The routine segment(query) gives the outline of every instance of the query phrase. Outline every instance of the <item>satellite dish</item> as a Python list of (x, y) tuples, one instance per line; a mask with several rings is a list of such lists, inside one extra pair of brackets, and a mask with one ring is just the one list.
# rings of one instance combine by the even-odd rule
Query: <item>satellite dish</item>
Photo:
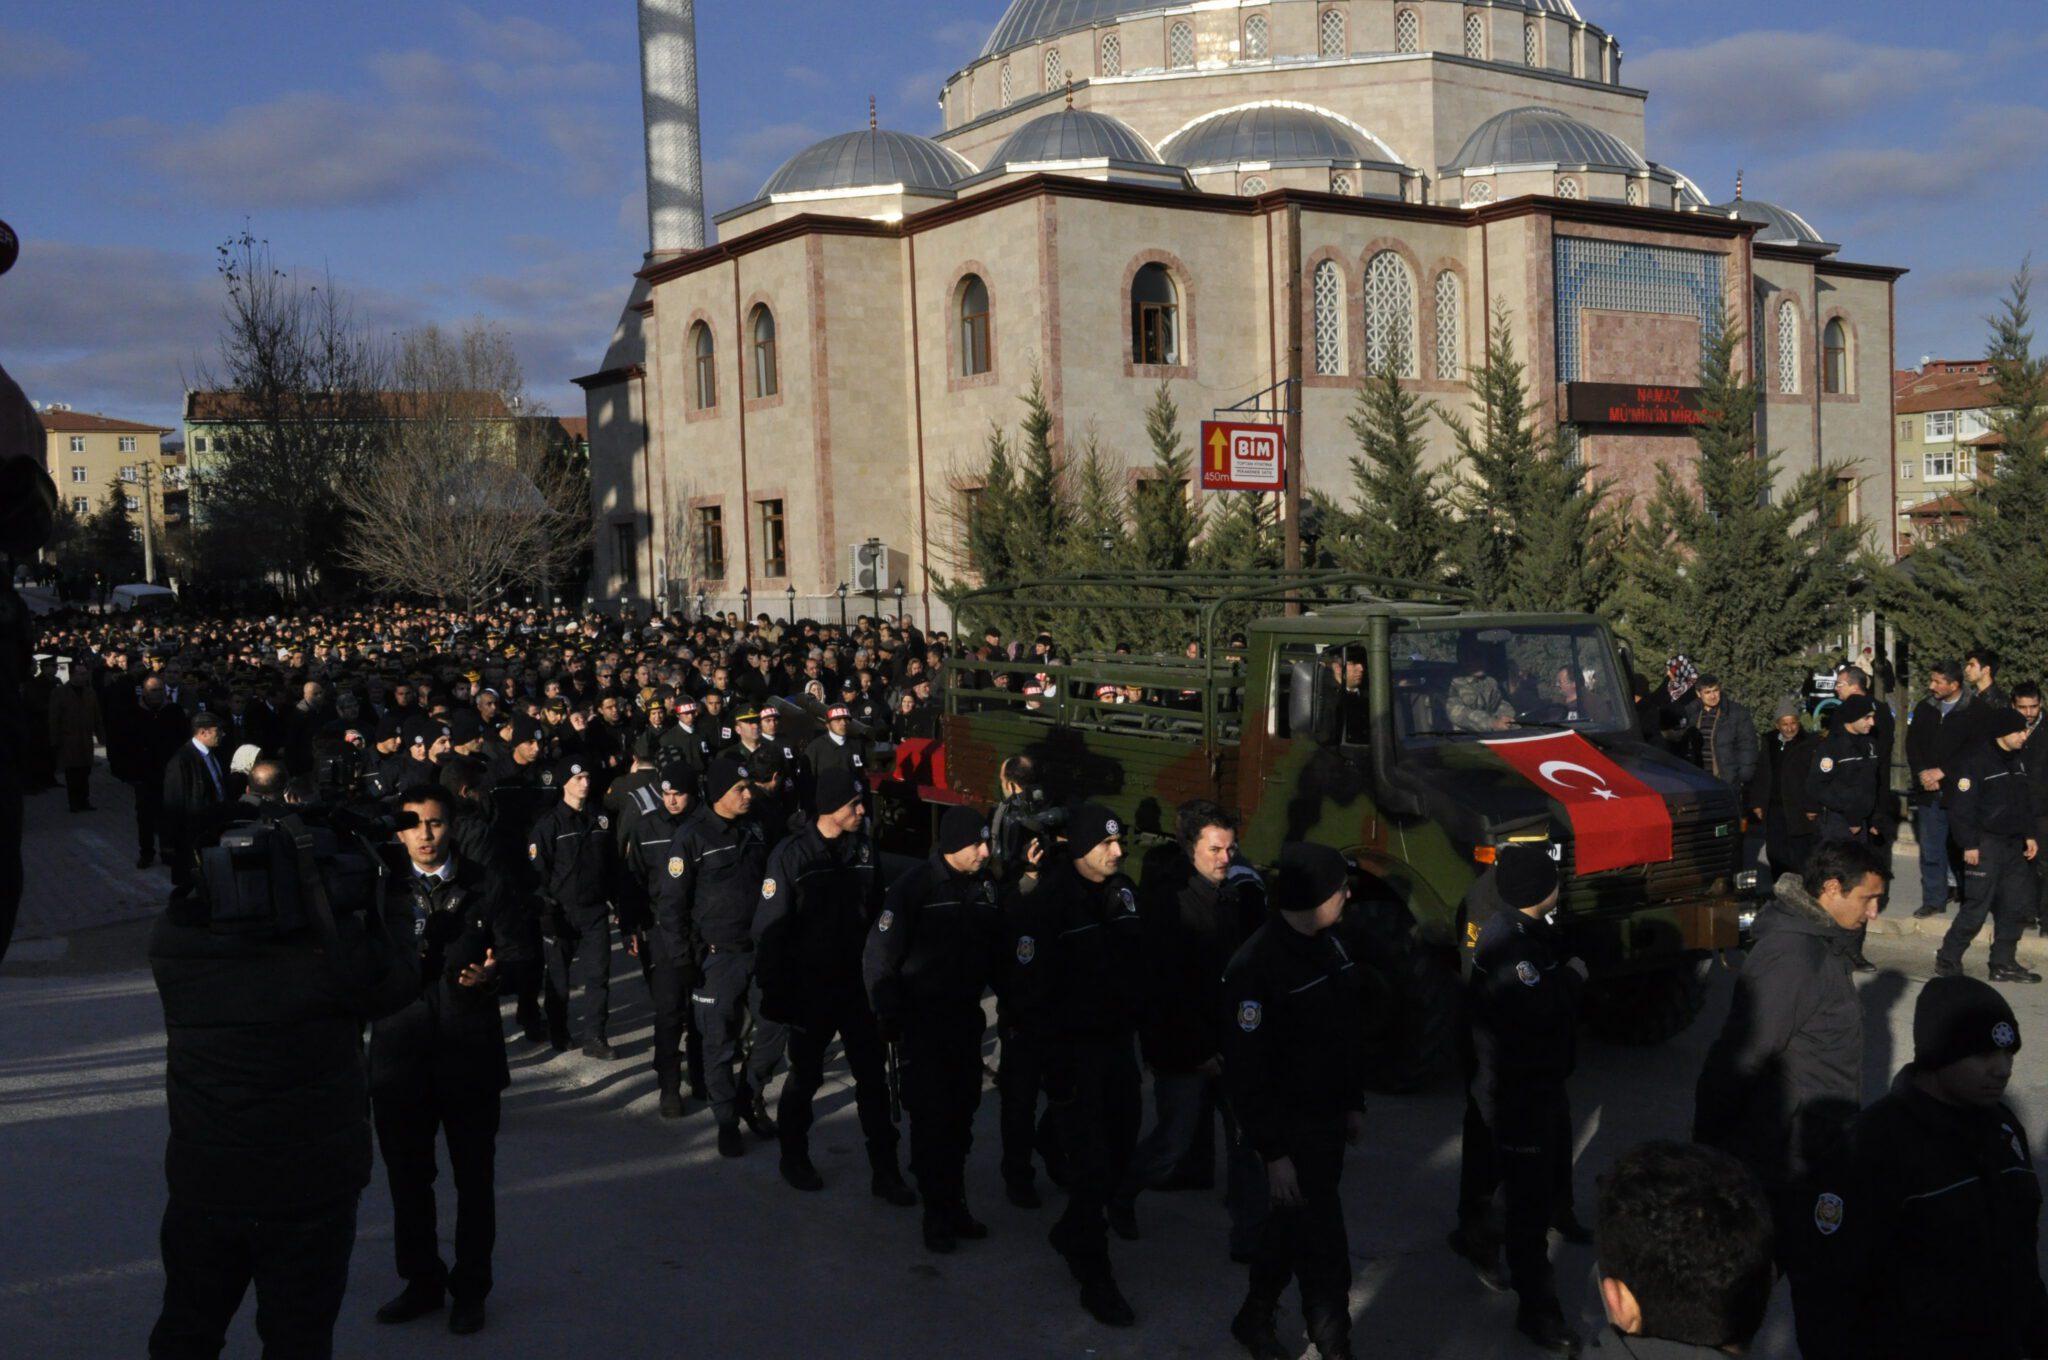
[(4, 221), (0, 221), (0, 274), (4, 274), (13, 267), (19, 256), (20, 247), (19, 238), (12, 228)]

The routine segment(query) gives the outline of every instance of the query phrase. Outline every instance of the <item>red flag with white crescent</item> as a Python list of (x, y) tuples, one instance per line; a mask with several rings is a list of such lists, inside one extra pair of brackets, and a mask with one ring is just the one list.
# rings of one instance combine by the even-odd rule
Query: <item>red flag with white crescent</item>
[(1582, 874), (1668, 861), (1673, 857), (1673, 828), (1669, 809), (1662, 796), (1612, 761), (1576, 732), (1485, 741), (1482, 745), (1564, 807), (1573, 830), (1575, 872)]

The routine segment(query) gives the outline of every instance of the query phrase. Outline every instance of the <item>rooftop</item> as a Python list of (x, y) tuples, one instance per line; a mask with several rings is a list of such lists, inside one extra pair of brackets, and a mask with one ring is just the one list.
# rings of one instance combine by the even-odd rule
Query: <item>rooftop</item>
[(1895, 410), (1899, 415), (1922, 414), (1929, 412), (1988, 408), (1994, 404), (1996, 392), (1995, 380), (1987, 374), (1934, 372), (1922, 375), (1895, 395)]
[(161, 435), (171, 433), (169, 428), (65, 409), (45, 408), (36, 412), (47, 433), (98, 433), (133, 434), (151, 433)]

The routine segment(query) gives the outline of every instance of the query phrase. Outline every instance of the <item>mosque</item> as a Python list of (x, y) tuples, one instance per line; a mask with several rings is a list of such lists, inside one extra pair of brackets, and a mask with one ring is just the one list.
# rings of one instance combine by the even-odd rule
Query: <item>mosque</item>
[[(1162, 379), (1170, 385), (1191, 444), (1197, 421), (1238, 404), (1282, 408), (1298, 486), (1348, 496), (1351, 412), (1360, 376), (1392, 363), (1416, 392), (1460, 412), (1499, 309), (1547, 417), (1567, 424), (1588, 467), (1627, 494), (1647, 495), (1658, 463), (1693, 453), (1682, 415), (1704, 343), (1723, 318), (1742, 328), (1782, 478), (1831, 462), (1851, 469), (1850, 512), (1891, 548), (1893, 285), (1903, 270), (1851, 262), (1794, 210), (1749, 197), (1718, 203), (1645, 145), (1646, 91), (1626, 84), (1620, 42), (1557, 0), (1012, 0), (980, 53), (939, 91), (943, 129), (931, 138), (866, 125), (798, 152), (745, 203), (714, 206), (715, 242), (701, 239), (691, 0), (641, 0), (650, 190), (650, 251), (599, 371), (587, 375), (598, 583), (623, 598), (834, 618), (859, 545), (878, 539), (912, 617), (944, 618), (929, 582), (958, 563), (959, 507), (975, 490), (991, 425), (1014, 428), (1035, 375), (1064, 446), (1092, 437), (1139, 475), (1151, 464), (1143, 413)], [(1450, 458), (1449, 433), (1434, 422), (1433, 449)]]

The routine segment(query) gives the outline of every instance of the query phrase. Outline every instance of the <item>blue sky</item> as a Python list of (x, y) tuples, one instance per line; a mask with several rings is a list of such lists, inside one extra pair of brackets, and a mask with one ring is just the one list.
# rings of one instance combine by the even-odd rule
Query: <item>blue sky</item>
[[(354, 0), (349, 5), (279, 4), (274, 0), (0, 0), (0, 213), (25, 237), (24, 259), (0, 284), (0, 359), (37, 398), (171, 424), (186, 378), (211, 344), (220, 302), (213, 247), (248, 225), (291, 267), (331, 271), (368, 323), (386, 329), (486, 317), (514, 336), (535, 394), (564, 414), (582, 411), (569, 377), (594, 369), (645, 241), (633, 0)], [(1742, 168), (1749, 194), (1798, 208), (1851, 259), (1910, 267), (1899, 291), (1899, 359), (1980, 352), (1984, 317), (2019, 261), (2048, 238), (2048, 98), (2039, 75), (2048, 47), (2040, 0), (1577, 0), (1583, 15), (1621, 38), (1627, 81), (1651, 90), (1649, 152), (1725, 198)], [(708, 195), (714, 213), (745, 199), (783, 158), (817, 138), (863, 124), (871, 93), (887, 126), (933, 132), (943, 77), (975, 55), (1005, 0), (703, 0), (698, 9)]]

